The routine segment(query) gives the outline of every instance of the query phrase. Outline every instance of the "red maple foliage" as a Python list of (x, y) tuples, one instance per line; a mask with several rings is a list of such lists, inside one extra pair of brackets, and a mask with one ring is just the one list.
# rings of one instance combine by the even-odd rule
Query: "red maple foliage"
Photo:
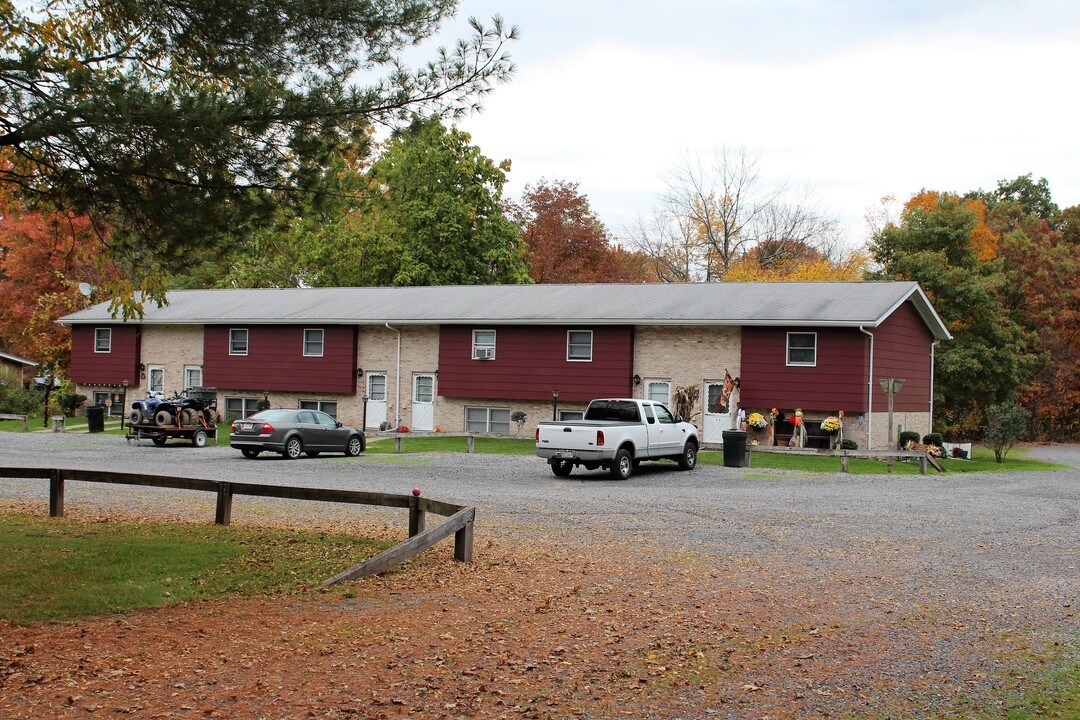
[(538, 283), (603, 283), (656, 281), (648, 272), (646, 259), (638, 253), (631, 252), (612, 244), (606, 230), (589, 205), (588, 198), (579, 191), (577, 183), (541, 180), (537, 186), (527, 186), (520, 203), (510, 205), (510, 215), (522, 228), (522, 237), (529, 247), (528, 261), (531, 279)]
[(0, 342), (12, 352), (60, 368), (66, 367), (70, 358), (70, 330), (57, 324), (57, 318), (85, 307), (88, 301), (78, 288), (82, 282), (99, 288), (123, 275), (111, 260), (103, 240), (90, 218), (63, 212), (50, 213), (10, 208), (0, 220), (0, 307), (5, 308), (0, 321)]

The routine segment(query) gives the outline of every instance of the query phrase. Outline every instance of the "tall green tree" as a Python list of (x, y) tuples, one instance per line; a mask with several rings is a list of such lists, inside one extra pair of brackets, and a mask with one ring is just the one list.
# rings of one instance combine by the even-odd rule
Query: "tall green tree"
[(513, 283), (529, 282), (525, 246), (520, 240), (518, 227), (504, 215), (502, 192), (510, 162), (496, 163), (482, 154), (466, 132), (444, 126), (437, 118), (417, 119), (410, 126), (395, 133), (369, 172), (368, 195), (356, 214), (348, 218), (353, 240), (338, 260), (338, 284), (392, 286)]
[(919, 281), (955, 338), (939, 346), (935, 356), (935, 424), (944, 430), (974, 431), (981, 426), (985, 408), (1008, 399), (1029, 376), (1032, 363), (1027, 334), (1003, 302), (1003, 291), (1008, 283), (1000, 260), (981, 260), (980, 202), (966, 202), (954, 195), (922, 191), (907, 204), (898, 223), (887, 225), (872, 238), (871, 251), (881, 265), (883, 278)]
[(21, 194), (26, 200), (88, 216), (111, 229), (110, 244), (129, 250), (125, 259), (140, 271), (183, 260), (191, 248), (274, 220), (276, 206), (302, 195), (307, 206), (322, 201), (319, 179), (328, 158), (343, 146), (359, 144), (374, 124), (393, 123), (419, 113), (453, 115), (465, 111), (514, 69), (504, 48), (517, 34), (496, 17), (489, 29), (473, 21), (474, 36), (412, 71), (399, 62), (403, 52), (431, 36), (455, 9), (456, 0), (320, 0), (141, 0), (135, 3), (100, 0), (54, 0), (37, 4), (0, 1), (0, 189)]

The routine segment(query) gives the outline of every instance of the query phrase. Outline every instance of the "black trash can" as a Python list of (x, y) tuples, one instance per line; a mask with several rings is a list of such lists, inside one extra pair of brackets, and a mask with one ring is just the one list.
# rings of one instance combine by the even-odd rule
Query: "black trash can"
[(86, 411), (88, 422), (88, 428), (90, 433), (104, 432), (104, 423), (105, 407), (95, 405), (87, 407)]
[(724, 467), (743, 467), (747, 444), (747, 433), (742, 430), (726, 430), (722, 432)]

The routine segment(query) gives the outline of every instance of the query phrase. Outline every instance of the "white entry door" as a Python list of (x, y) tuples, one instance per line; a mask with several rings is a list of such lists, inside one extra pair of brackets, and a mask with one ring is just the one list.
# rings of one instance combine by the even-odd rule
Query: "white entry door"
[(434, 427), (434, 398), (435, 376), (430, 374), (419, 374), (414, 376), (412, 418), (413, 425), (412, 429), (416, 431), (431, 431)]
[(731, 406), (729, 404), (725, 409), (722, 405), (723, 391), (723, 381), (706, 381), (704, 391), (705, 400), (703, 416), (702, 443), (722, 443), (722, 431), (732, 428)]
[(387, 377), (385, 373), (368, 373), (367, 378), (367, 391), (368, 399), (367, 404), (366, 427), (377, 428), (387, 419), (387, 404), (386, 397)]

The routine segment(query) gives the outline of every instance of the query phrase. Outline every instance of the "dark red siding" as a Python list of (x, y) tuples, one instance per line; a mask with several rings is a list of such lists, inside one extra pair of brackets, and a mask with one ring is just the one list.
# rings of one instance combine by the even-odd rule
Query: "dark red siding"
[[(203, 378), (206, 385), (241, 390), (261, 391), (342, 393), (353, 394), (356, 390), (356, 362), (357, 332), (354, 326), (324, 326), (324, 354), (320, 357), (304, 357), (303, 352), (304, 329), (321, 329), (316, 326), (239, 326), (207, 326), (204, 333)], [(248, 333), (248, 355), (234, 356), (229, 354), (230, 329), (247, 327)]]
[[(630, 395), (633, 357), (633, 328), (625, 326), (587, 328), (573, 327), (496, 327), (496, 352), (493, 360), (472, 360), (472, 327), (444, 326), (440, 328), (438, 392), (440, 396), (467, 398), (501, 398), (525, 400), (550, 400), (554, 389), (560, 389), (559, 401), (585, 401), (604, 396), (624, 397)], [(572, 330), (593, 330), (593, 353), (591, 362), (567, 362), (567, 331)], [(490, 330), (491, 326), (474, 328)]]
[[(832, 412), (842, 410), (846, 412), (866, 412), (869, 338), (857, 329), (845, 328), (778, 328), (744, 327), (742, 333), (740, 405), (745, 408), (764, 409), (775, 407), (790, 415), (795, 408)], [(817, 363), (815, 367), (786, 366), (786, 332), (817, 332)]]
[(878, 381), (882, 378), (894, 377), (904, 379), (905, 384), (894, 400), (894, 410), (906, 412), (929, 412), (931, 400), (930, 382), (931, 374), (930, 350), (933, 337), (923, 321), (910, 303), (904, 303), (877, 328), (872, 331), (874, 335), (874, 383), (873, 410), (879, 412), (887, 410), (887, 396)]
[[(120, 385), (126, 380), (133, 385), (137, 385), (140, 379), (138, 367), (139, 357), (139, 332), (136, 326), (102, 324), (97, 326), (78, 325), (72, 326), (72, 341), (70, 374), (73, 382), (82, 385)], [(111, 328), (111, 350), (107, 353), (95, 353), (95, 330), (103, 327)]]

